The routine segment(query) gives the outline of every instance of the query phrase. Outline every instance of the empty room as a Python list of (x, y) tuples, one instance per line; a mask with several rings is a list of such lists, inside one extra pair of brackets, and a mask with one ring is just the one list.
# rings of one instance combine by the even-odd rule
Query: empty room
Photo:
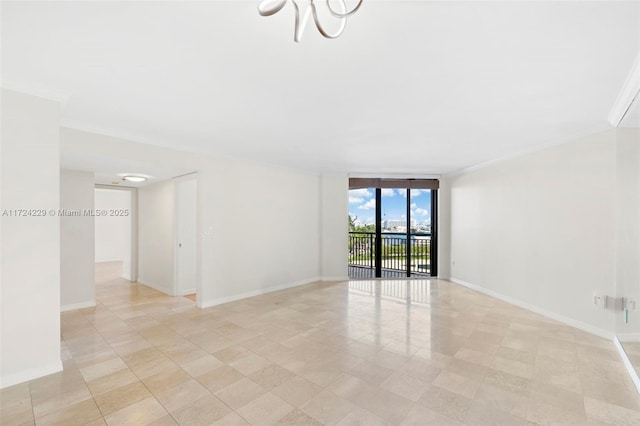
[(640, 1), (224, 0), (184, 1), (1, 1), (0, 226), (0, 423), (6, 425), (639, 425), (640, 417)]

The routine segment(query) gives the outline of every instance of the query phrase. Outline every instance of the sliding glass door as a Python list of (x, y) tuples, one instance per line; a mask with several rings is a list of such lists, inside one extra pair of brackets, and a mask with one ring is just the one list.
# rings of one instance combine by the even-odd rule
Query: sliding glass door
[(403, 277), (437, 276), (437, 189), (429, 189), (405, 187), (391, 187), (388, 181), (378, 187), (358, 188), (351, 189), (349, 195), (349, 274), (350, 278)]

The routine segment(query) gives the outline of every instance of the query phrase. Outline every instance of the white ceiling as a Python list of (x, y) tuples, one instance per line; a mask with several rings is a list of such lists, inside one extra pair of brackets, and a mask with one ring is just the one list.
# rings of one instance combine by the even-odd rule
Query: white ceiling
[(273, 17), (259, 17), (255, 1), (223, 2), (2, 2), (2, 85), (9, 88), (68, 94), (61, 115), (63, 125), (196, 152), (219, 154), (299, 168), (367, 173), (446, 173), (609, 128), (607, 117), (640, 48), (640, 2), (500, 2), (366, 1), (358, 13), (349, 19), (344, 35), (336, 40), (324, 40), (310, 24), (300, 44), (293, 43), (293, 11), (290, 4)]
[[(114, 155), (92, 155), (84, 153), (79, 153), (63, 149), (63, 158), (61, 158), (61, 167), (66, 169), (93, 172), (95, 176), (95, 183), (103, 185), (112, 185), (122, 187), (142, 187), (150, 184), (180, 176), (193, 172), (195, 170), (177, 168), (124, 158)], [(123, 177), (129, 175), (144, 176), (148, 180), (140, 183), (128, 181), (124, 181)]]

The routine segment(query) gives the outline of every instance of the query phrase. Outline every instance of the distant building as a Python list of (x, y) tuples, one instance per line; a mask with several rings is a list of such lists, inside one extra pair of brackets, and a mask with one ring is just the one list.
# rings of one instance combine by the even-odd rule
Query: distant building
[[(407, 224), (406, 220), (393, 220), (389, 219), (391, 220), (385, 220), (383, 223), (383, 229), (388, 230), (395, 230), (401, 232), (402, 232), (406, 231), (407, 225)], [(411, 219), (410, 223), (412, 228), (415, 228), (416, 224), (415, 220)]]

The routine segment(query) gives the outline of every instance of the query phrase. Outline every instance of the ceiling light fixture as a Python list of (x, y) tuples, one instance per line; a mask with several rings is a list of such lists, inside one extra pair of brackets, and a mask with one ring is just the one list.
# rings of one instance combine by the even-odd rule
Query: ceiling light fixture
[(147, 180), (147, 178), (142, 176), (131, 175), (127, 175), (122, 178), (123, 182), (124, 181), (136, 182), (137, 183), (143, 182)]
[(300, 12), (297, 0), (262, 0), (258, 5), (258, 11), (261, 16), (270, 16), (280, 11), (285, 5), (289, 1), (293, 4), (295, 11), (294, 41), (299, 42), (310, 16), (312, 15), (316, 27), (322, 36), (326, 38), (333, 39), (339, 37), (344, 31), (346, 24), (346, 18), (352, 15), (359, 9), (362, 4), (363, 0), (359, 0), (354, 9), (348, 10), (345, 0), (336, 0), (342, 10), (339, 12), (331, 7), (330, 0), (326, 0), (326, 5), (330, 14), (340, 21), (340, 27), (335, 33), (331, 34), (326, 31), (321, 24), (318, 18), (318, 14), (314, 0), (303, 0), (308, 2), (308, 6), (300, 22)]

